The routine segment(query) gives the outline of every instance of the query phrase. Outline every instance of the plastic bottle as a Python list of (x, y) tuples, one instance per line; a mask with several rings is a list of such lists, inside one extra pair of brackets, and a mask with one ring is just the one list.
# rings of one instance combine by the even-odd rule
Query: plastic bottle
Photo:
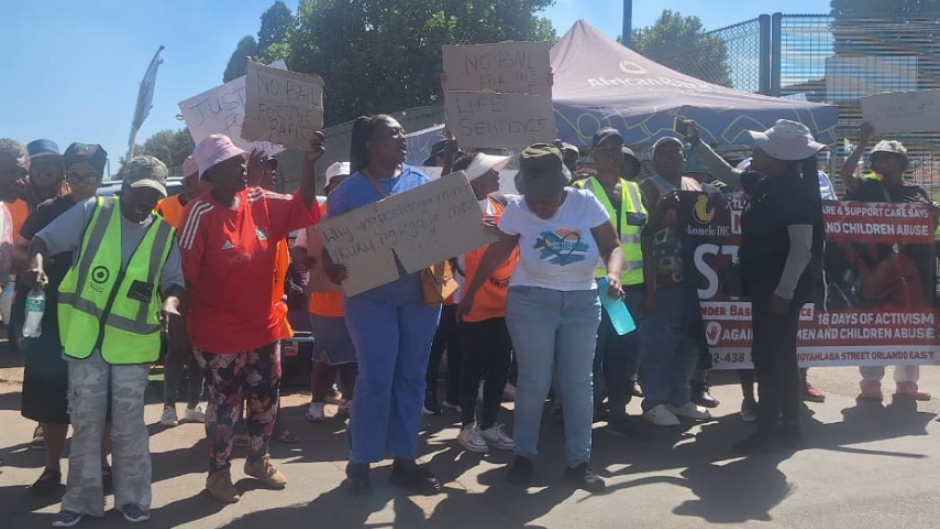
[(607, 294), (609, 282), (607, 277), (597, 279), (601, 303), (618, 335), (623, 335), (632, 332), (636, 329), (636, 324), (625, 304), (621, 299), (611, 299)]
[(46, 301), (46, 297), (44, 291), (39, 288), (33, 288), (29, 293), (26, 299), (26, 311), (25, 322), (23, 328), (23, 336), (26, 338), (37, 338), (41, 336), (42, 332), (42, 321), (44, 313)]

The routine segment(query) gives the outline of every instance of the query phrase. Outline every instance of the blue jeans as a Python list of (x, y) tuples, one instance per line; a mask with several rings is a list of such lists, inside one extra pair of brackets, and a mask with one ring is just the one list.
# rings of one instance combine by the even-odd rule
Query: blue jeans
[(643, 320), (640, 335), (641, 355), (640, 379), (645, 396), (642, 406), (644, 413), (659, 405), (668, 405), (679, 407), (686, 405), (690, 399), (690, 377), (698, 359), (697, 342), (689, 337), (690, 311), (697, 309), (697, 305), (691, 304), (688, 294), (682, 286), (657, 288), (653, 313)]
[(392, 283), (358, 295), (344, 298), (345, 321), (356, 350), (358, 368), (353, 405), (347, 436), (353, 462), (367, 464), (381, 461), (387, 456), (412, 460), (416, 456), (418, 431), (420, 427), (426, 386), (425, 376), (432, 339), (440, 317), (441, 306), (427, 306), (423, 298), (419, 274), (415, 273)]
[(571, 468), (589, 461), (591, 456), (593, 405), (592, 376), (596, 337), (600, 319), (601, 306), (596, 291), (580, 291), (566, 292), (534, 287), (512, 287), (508, 295), (506, 321), (518, 357), (519, 370), (517, 392), (515, 403), (515, 454), (531, 459), (537, 455), (540, 428), (544, 405), (555, 374), (555, 388), (563, 398), (566, 461)]

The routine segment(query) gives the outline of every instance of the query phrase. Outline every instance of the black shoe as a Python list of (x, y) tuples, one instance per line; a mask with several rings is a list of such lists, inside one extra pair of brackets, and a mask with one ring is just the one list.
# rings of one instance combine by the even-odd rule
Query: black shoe
[(369, 465), (359, 463), (349, 462), (346, 467), (347, 484), (354, 495), (358, 496), (368, 494), (371, 490), (371, 482), (369, 476)]
[(586, 462), (576, 467), (568, 467), (565, 472), (565, 478), (579, 488), (593, 492), (603, 491), (606, 487), (605, 481), (595, 473)]
[(507, 480), (511, 483), (520, 485), (529, 483), (531, 481), (533, 473), (533, 466), (531, 460), (525, 457), (516, 455), (508, 471)]
[(425, 415), (440, 416), (443, 414), (442, 410), (437, 398), (437, 395), (432, 392), (428, 392), (425, 399), (424, 406), (424, 411), (423, 411)]
[(403, 464), (396, 461), (393, 465), (390, 477), (390, 483), (413, 490), (415, 492), (426, 495), (432, 495), (440, 493), (443, 488), (437, 478), (428, 470), (419, 466), (415, 463), (411, 462)]
[(805, 438), (801, 428), (798, 424), (793, 426), (782, 426), (779, 431), (779, 440), (782, 445), (789, 450), (795, 451), (803, 449), (805, 445)]
[(62, 476), (60, 471), (45, 469), (37, 481), (32, 485), (31, 490), (33, 496), (40, 497), (46, 497), (51, 495), (57, 491), (61, 485)]
[(690, 400), (696, 404), (708, 408), (714, 408), (719, 407), (720, 401), (711, 395), (707, 383), (693, 381), (691, 384)]
[(762, 431), (758, 431), (739, 443), (732, 445), (732, 450), (737, 453), (743, 455), (752, 455), (770, 453), (776, 451), (778, 440), (775, 435), (766, 433)]

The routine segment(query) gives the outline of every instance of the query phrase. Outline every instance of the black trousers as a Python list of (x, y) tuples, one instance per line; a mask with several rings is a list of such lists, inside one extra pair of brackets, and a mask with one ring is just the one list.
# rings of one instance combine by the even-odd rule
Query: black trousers
[(594, 362), (594, 406), (598, 407), (607, 393), (610, 422), (621, 420), (626, 417), (626, 407), (631, 399), (631, 376), (636, 373), (639, 356), (639, 337), (637, 331), (620, 336), (613, 326), (606, 312), (602, 310), (602, 318), (598, 329)]
[(796, 349), (799, 314), (802, 304), (798, 302), (799, 296), (792, 303), (789, 312), (784, 315), (772, 314), (769, 309), (771, 293), (763, 295), (754, 295), (752, 303), (752, 327), (753, 331), (752, 356), (758, 385), (759, 405), (759, 416), (758, 423), (760, 430), (769, 433), (775, 430), (780, 424), (781, 419), (786, 426), (799, 426), (801, 395), (801, 381), (797, 360)]
[(432, 342), (428, 367), (426, 373), (427, 391), (436, 395), (437, 391), (441, 360), (445, 351), (447, 352), (447, 378), (446, 399), (448, 403), (457, 404), (459, 399), (459, 375), (461, 368), (461, 356), (460, 342), (457, 335), (456, 305), (445, 305), (442, 310), (440, 322)]
[(496, 423), (504, 388), (508, 379), (511, 361), (512, 343), (506, 324), (505, 318), (495, 318), (478, 322), (459, 322), (457, 326), (463, 355), (460, 376), (460, 403), (462, 410), (462, 421), (464, 426), (472, 424), (475, 420), (478, 389), (480, 381), (484, 381), (482, 419), (480, 423), (480, 429), (488, 429)]

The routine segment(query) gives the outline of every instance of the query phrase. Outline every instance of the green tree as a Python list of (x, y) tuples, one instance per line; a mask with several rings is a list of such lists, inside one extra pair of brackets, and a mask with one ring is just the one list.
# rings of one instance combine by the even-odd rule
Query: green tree
[(465, 44), (517, 40), (553, 41), (558, 38), (549, 20), (535, 15), (552, 4), (554, 0), (482, 0), (471, 2), (464, 0), (300, 0), (295, 27), (287, 34), (288, 62), (292, 70), (321, 75), (327, 83), (325, 94), (326, 121), (328, 125), (344, 122), (363, 114), (394, 111), (440, 102), (442, 94), (439, 78), (442, 69), (441, 46), (447, 44)]
[(269, 63), (283, 57), (286, 53), (284, 46), (288, 33), (292, 27), (295, 20), (291, 11), (282, 1), (278, 0), (261, 15), (261, 24), (258, 34), (257, 43), (258, 57), (262, 62)]
[(733, 86), (728, 63), (728, 52), (727, 45), (720, 37), (708, 34), (704, 29), (702, 21), (696, 16), (684, 17), (680, 13), (666, 9), (651, 27), (633, 29), (631, 47), (648, 58), (674, 70), (710, 83), (728, 87)]
[(247, 60), (250, 57), (255, 57), (258, 52), (258, 45), (253, 36), (245, 36), (240, 40), (227, 65), (223, 77), (223, 82), (227, 83), (232, 80), (245, 75)]
[[(150, 137), (142, 144), (135, 147), (135, 156), (149, 155), (161, 160), (167, 167), (171, 175), (181, 175), (183, 162), (193, 151), (195, 147), (193, 140), (187, 129), (183, 128), (175, 131), (169, 129), (160, 131)], [(120, 169), (114, 179), (122, 179), (126, 160), (122, 156), (119, 161)]]

